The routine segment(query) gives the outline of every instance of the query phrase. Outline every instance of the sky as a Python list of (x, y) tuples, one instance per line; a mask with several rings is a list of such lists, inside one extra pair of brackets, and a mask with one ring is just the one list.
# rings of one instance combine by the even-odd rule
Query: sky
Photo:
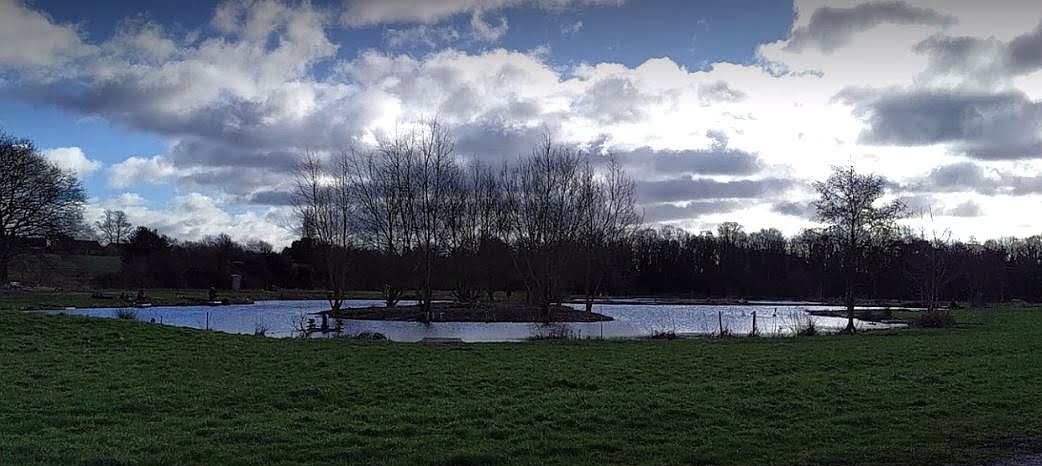
[(1042, 234), (1042, 2), (1014, 0), (797, 1), (515, 0), (363, 0), (327, 1), (233, 0), (221, 2), (0, 0), (0, 130), (33, 140), (51, 161), (81, 176), (88, 195), (87, 217), (98, 218), (105, 209), (123, 209), (131, 221), (186, 241), (224, 232), (241, 241), (264, 240), (281, 247), (295, 239), (293, 209), (289, 206), (293, 167), (304, 150), (325, 154), (366, 147), (397, 129), (434, 116), (453, 129), (458, 157), (498, 164), (527, 154), (545, 132), (598, 156), (615, 153), (635, 180), (645, 221), (700, 231), (734, 220), (750, 231), (773, 226), (790, 235), (813, 226), (813, 182), (827, 177), (832, 166), (848, 166), (886, 178), (889, 199), (900, 198), (912, 209), (907, 225), (967, 240)]

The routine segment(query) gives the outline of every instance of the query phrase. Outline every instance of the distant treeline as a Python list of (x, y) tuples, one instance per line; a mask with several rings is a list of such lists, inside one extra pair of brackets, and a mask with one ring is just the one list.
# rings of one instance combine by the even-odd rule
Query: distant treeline
[[(749, 233), (736, 223), (724, 223), (714, 232), (691, 233), (672, 227), (639, 229), (631, 240), (612, 247), (603, 260), (610, 265), (600, 288), (607, 295), (660, 294), (706, 297), (841, 299), (844, 293), (841, 250), (830, 238), (812, 230), (790, 238), (771, 228)], [(857, 294), (862, 297), (925, 300), (930, 276), (936, 277), (940, 301), (991, 302), (1018, 299), (1042, 302), (1042, 237), (1008, 238), (977, 243), (927, 241), (908, 234), (871, 249), (863, 266), (863, 283)], [(238, 244), (225, 235), (198, 242), (178, 242), (140, 226), (121, 247), (121, 271), (99, 277), (95, 285), (110, 288), (164, 287), (169, 288), (229, 288), (232, 274), (241, 274), (244, 289), (323, 289), (328, 285), (312, 240), (302, 238), (278, 253), (265, 243)], [(479, 256), (483, 265), (474, 263), (475, 257), (440, 256), (438, 269), (448, 271), (433, 277), (435, 289), (453, 290), (461, 279), (457, 274), (480, 269), (477, 286), (486, 291), (517, 292), (525, 290), (505, 244), (493, 240), (481, 246)], [(348, 253), (351, 290), (382, 290), (390, 274), (409, 275), (401, 260), (388, 261), (377, 250), (355, 249)], [(583, 264), (576, 261), (565, 274), (568, 290), (576, 296), (583, 295)]]

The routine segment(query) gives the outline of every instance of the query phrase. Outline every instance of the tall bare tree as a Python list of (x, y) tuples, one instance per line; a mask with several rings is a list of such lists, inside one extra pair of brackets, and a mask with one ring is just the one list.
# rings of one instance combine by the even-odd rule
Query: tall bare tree
[(460, 168), (454, 157), (455, 143), (447, 127), (436, 120), (429, 120), (413, 137), (414, 150), (409, 152), (415, 156), (411, 159), (409, 199), (404, 210), (405, 224), (410, 226), (414, 247), (419, 259), (419, 301), (429, 320), (433, 317), (431, 310), (433, 298), (433, 277), (435, 265), (445, 247), (451, 201), (449, 194), (462, 175)]
[(77, 232), (82, 224), (83, 205), (85, 198), (83, 189), (79, 181), (74, 175), (51, 164), (41, 155), (31, 141), (15, 138), (0, 131), (0, 283), (7, 283), (10, 261), (24, 250), (20, 246), (26, 238), (46, 236), (51, 234)]
[(409, 238), (403, 216), (408, 188), (405, 184), (410, 179), (404, 171), (409, 148), (402, 140), (382, 140), (376, 150), (353, 153), (351, 160), (353, 165), (352, 173), (363, 236), (371, 246), (380, 251), (389, 265), (389, 270), (384, 270), (384, 299), (387, 306), (392, 307), (397, 304), (402, 291), (403, 259), (409, 249)]
[(905, 206), (898, 200), (882, 205), (877, 205), (885, 192), (884, 178), (871, 174), (860, 174), (851, 167), (834, 167), (833, 172), (826, 181), (813, 184), (820, 197), (814, 203), (818, 219), (825, 224), (830, 235), (840, 246), (843, 252), (843, 269), (845, 285), (844, 301), (847, 308), (848, 320), (846, 331), (852, 333), (856, 331), (854, 323), (854, 305), (861, 272), (860, 268), (866, 251), (874, 244), (889, 239), (896, 229), (896, 221), (904, 215)]
[(95, 222), (96, 227), (106, 244), (116, 245), (123, 244), (128, 238), (133, 230), (133, 226), (129, 221), (125, 212), (121, 210), (112, 210), (106, 209), (102, 220)]
[(920, 289), (920, 295), (924, 299), (928, 313), (937, 312), (945, 289), (956, 279), (961, 275), (962, 271), (955, 261), (957, 254), (953, 252), (952, 232), (948, 229), (939, 230), (935, 227), (933, 209), (926, 209), (920, 216), (922, 220), (929, 220), (929, 228), (925, 225), (920, 228), (917, 234), (909, 235), (912, 243), (916, 248), (912, 261), (907, 266), (912, 278), (918, 285)]
[[(447, 127), (435, 119), (421, 123), (419, 128), (397, 133), (390, 137), (381, 139), (375, 150), (355, 153), (350, 159), (350, 172), (365, 236), (371, 244), (376, 245), (394, 263), (413, 258), (412, 274), (420, 303), (427, 318), (431, 318), (435, 266), (445, 251), (451, 208), (455, 201), (453, 195), (460, 183), (462, 172), (454, 157), (454, 142)], [(405, 271), (398, 270), (391, 274), (385, 287), (385, 301), (390, 307), (397, 302), (400, 291), (398, 274)]]
[(506, 173), (502, 181), (505, 190), (507, 219), (506, 226), (515, 265), (525, 284), (530, 301), (541, 306), (545, 318), (550, 318), (550, 306), (563, 300), (563, 277), (568, 260), (573, 256), (579, 235), (583, 208), (583, 187), (584, 154), (572, 148), (556, 145), (547, 134), (543, 141), (530, 156), (521, 160)]
[(315, 260), (324, 270), (330, 291), (329, 302), (332, 310), (340, 310), (345, 299), (348, 283), (350, 250), (354, 247), (356, 228), (354, 217), (355, 206), (353, 202), (352, 166), (346, 153), (335, 155), (325, 164), (315, 153), (305, 152), (296, 172), (296, 189), (294, 200), (301, 226), (302, 237), (313, 240), (316, 254)]
[(634, 181), (629, 178), (614, 155), (609, 154), (606, 168), (600, 176), (591, 169), (588, 160), (579, 172), (581, 186), (579, 226), (579, 242), (583, 255), (583, 285), (586, 312), (592, 312), (593, 298), (598, 294), (605, 274), (611, 266), (611, 249), (630, 239), (633, 228), (641, 221), (635, 207), (636, 197), (636, 189)]

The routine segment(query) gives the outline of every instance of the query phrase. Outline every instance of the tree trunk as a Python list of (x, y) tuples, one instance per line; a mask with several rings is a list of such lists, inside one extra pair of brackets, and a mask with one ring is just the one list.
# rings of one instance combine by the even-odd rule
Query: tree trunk
[(0, 255), (0, 286), (6, 286), (9, 282), (9, 272), (10, 258), (8, 254)]

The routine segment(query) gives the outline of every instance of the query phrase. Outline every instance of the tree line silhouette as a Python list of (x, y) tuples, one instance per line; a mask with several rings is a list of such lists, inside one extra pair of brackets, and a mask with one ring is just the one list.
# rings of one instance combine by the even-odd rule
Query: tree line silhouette
[[(885, 184), (881, 178), (838, 167), (827, 180), (814, 184), (820, 197), (814, 206), (823, 225), (788, 238), (775, 228), (748, 232), (739, 224), (727, 221), (713, 231), (691, 232), (674, 227), (641, 225), (633, 181), (612, 157), (592, 154), (545, 139), (529, 154), (500, 167), (460, 161), (449, 132), (435, 121), (380, 141), (374, 149), (322, 156), (305, 154), (297, 174), (296, 205), (302, 238), (280, 251), (261, 241), (241, 244), (222, 234), (199, 241), (177, 241), (144, 226), (134, 228), (122, 212), (110, 211), (95, 225), (99, 238), (121, 257), (119, 271), (96, 277), (90, 285), (109, 288), (229, 288), (232, 274), (241, 275), (244, 289), (332, 289), (334, 307), (353, 290), (379, 290), (388, 306), (406, 296), (428, 306), (437, 290), (448, 291), (459, 302), (489, 301), (514, 292), (543, 307), (574, 297), (591, 304), (596, 297), (616, 295), (670, 295), (699, 298), (784, 298), (833, 300), (850, 304), (868, 299), (915, 300), (932, 309), (954, 301), (976, 303), (1042, 299), (1042, 236), (964, 242), (900, 226), (894, 221), (906, 213), (902, 205), (879, 203)], [(12, 258), (38, 250), (36, 239), (53, 236), (81, 238), (86, 230), (81, 208), (85, 197), (76, 177), (51, 165), (28, 140), (0, 136), (0, 218), (0, 273)]]

